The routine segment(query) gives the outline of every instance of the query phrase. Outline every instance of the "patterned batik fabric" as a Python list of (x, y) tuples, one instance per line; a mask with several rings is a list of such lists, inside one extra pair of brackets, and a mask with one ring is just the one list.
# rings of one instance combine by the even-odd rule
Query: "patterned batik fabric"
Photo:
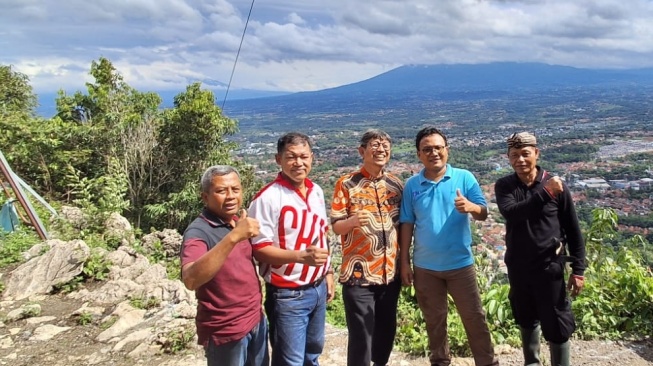
[(370, 175), (362, 168), (361, 171), (343, 176), (336, 183), (332, 204), (331, 223), (346, 219), (359, 211), (366, 211), (371, 223), (363, 227), (356, 228), (341, 237), (343, 255), (339, 278), (341, 283), (352, 285), (370, 285), (387, 284), (393, 280), (397, 271), (399, 209), (403, 187), (402, 181), (392, 174), (384, 173), (382, 177), (377, 179), (370, 179)]

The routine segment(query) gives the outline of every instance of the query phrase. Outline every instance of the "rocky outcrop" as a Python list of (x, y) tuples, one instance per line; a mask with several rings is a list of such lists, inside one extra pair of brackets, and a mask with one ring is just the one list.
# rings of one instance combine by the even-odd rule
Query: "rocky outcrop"
[(194, 303), (194, 293), (186, 289), (180, 281), (168, 279), (166, 269), (160, 264), (151, 264), (146, 257), (138, 253), (132, 248), (123, 246), (108, 254), (106, 258), (113, 264), (110, 268), (107, 280), (94, 290), (84, 289), (71, 293), (69, 297), (83, 301), (101, 304), (115, 304), (131, 298), (154, 298), (160, 301), (163, 305), (183, 303)]
[[(90, 248), (81, 240), (66, 242), (56, 239), (39, 244), (23, 255), (30, 260), (9, 273), (0, 310), (7, 325), (0, 323), (0, 350), (21, 346), (31, 350), (22, 355), (16, 352), (0, 357), (0, 364), (10, 360), (12, 364), (49, 364), (54, 365), (115, 363), (109, 360), (123, 357), (131, 360), (123, 364), (137, 364), (136, 360), (156, 358), (179, 347), (188, 347), (199, 356), (192, 359), (195, 364), (206, 364), (196, 343), (194, 318), (196, 313), (196, 302), (193, 292), (186, 289), (180, 281), (168, 279), (166, 268), (158, 263), (150, 263), (149, 259), (131, 246), (122, 246), (110, 252), (96, 248), (92, 257)], [(31, 361), (33, 354), (41, 351), (37, 344), (55, 339), (62, 341), (79, 337), (78, 326), (93, 326), (94, 332), (84, 331), (85, 337), (92, 337), (88, 344), (98, 345), (92, 353), (60, 360), (48, 356), (35, 363)], [(78, 304), (75, 308), (64, 310), (59, 309), (56, 316), (48, 313), (53, 308), (47, 295), (55, 287), (69, 282), (82, 273), (86, 261), (98, 260), (98, 256), (111, 265), (104, 281), (88, 281), (74, 292), (54, 296), (69, 305)], [(9, 333), (1, 332), (2, 328), (9, 329)]]
[(145, 250), (152, 252), (154, 251), (161, 250), (164, 254), (166, 258), (173, 258), (179, 255), (183, 237), (175, 230), (169, 229), (165, 229), (162, 231), (157, 231), (143, 236), (141, 240), (141, 244)]
[(134, 243), (136, 239), (135, 238), (132, 226), (130, 222), (124, 217), (117, 213), (111, 213), (104, 223), (105, 233), (105, 237), (111, 239), (109, 240), (118, 242), (122, 245), (129, 245)]
[(87, 216), (80, 208), (69, 206), (62, 206), (58, 213), (60, 216), (52, 218), (62, 220), (69, 223), (72, 227), (80, 230), (86, 227), (89, 220)]
[(40, 256), (34, 257), (14, 270), (10, 275), (2, 298), (20, 300), (36, 294), (45, 294), (51, 292), (55, 286), (66, 283), (82, 272), (83, 266), (90, 255), (90, 250), (86, 243), (80, 240), (65, 242), (53, 238), (46, 243), (51, 248)]

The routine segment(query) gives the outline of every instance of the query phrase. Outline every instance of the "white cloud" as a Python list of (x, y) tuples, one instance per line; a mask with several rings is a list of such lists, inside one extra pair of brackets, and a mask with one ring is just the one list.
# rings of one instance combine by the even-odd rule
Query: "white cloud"
[[(439, 63), (473, 63), (497, 61), (526, 61), (599, 68), (636, 67), (653, 67), (653, 3), (649, 0), (465, 0), (331, 0), (266, 0), (255, 3), (232, 85), (241, 88), (294, 91), (319, 89), (361, 80), (402, 64)], [(147, 90), (183, 89), (190, 80), (211, 80), (228, 81), (250, 7), (251, 0), (70, 0), (63, 2), (44, 0), (0, 0), (0, 63), (11, 64), (29, 75), (36, 89), (83, 88), (91, 61), (103, 56), (110, 59), (131, 85)]]
[(306, 22), (301, 16), (294, 12), (291, 12), (286, 18), (286, 20), (290, 23), (298, 25), (304, 25), (307, 23)]

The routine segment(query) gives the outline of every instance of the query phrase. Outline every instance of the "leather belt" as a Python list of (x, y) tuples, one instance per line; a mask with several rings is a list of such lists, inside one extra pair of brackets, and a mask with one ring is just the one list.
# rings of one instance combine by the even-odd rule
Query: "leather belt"
[(325, 277), (322, 277), (311, 283), (294, 287), (279, 287), (268, 283), (267, 285), (273, 288), (274, 289), (295, 290), (299, 290), (300, 291), (318, 287), (324, 280)]

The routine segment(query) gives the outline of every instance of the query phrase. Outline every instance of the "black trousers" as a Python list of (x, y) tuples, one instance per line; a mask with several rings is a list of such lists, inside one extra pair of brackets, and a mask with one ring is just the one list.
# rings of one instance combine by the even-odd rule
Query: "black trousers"
[(395, 337), (397, 324), (396, 317), (398, 299), (401, 287), (401, 282), (398, 278), (387, 285), (355, 286), (343, 285), (342, 292), (348, 331), (347, 366), (369, 366), (371, 362), (383, 365), (387, 364), (392, 350)]
[(550, 342), (559, 344), (568, 341), (576, 327), (575, 321), (571, 309), (571, 303), (566, 293), (566, 287), (564, 275), (564, 262), (559, 259), (548, 263), (530, 268), (518, 268), (514, 266), (508, 266), (508, 274), (510, 285), (509, 299), (516, 322), (522, 328), (533, 328), (540, 324), (545, 339)]

